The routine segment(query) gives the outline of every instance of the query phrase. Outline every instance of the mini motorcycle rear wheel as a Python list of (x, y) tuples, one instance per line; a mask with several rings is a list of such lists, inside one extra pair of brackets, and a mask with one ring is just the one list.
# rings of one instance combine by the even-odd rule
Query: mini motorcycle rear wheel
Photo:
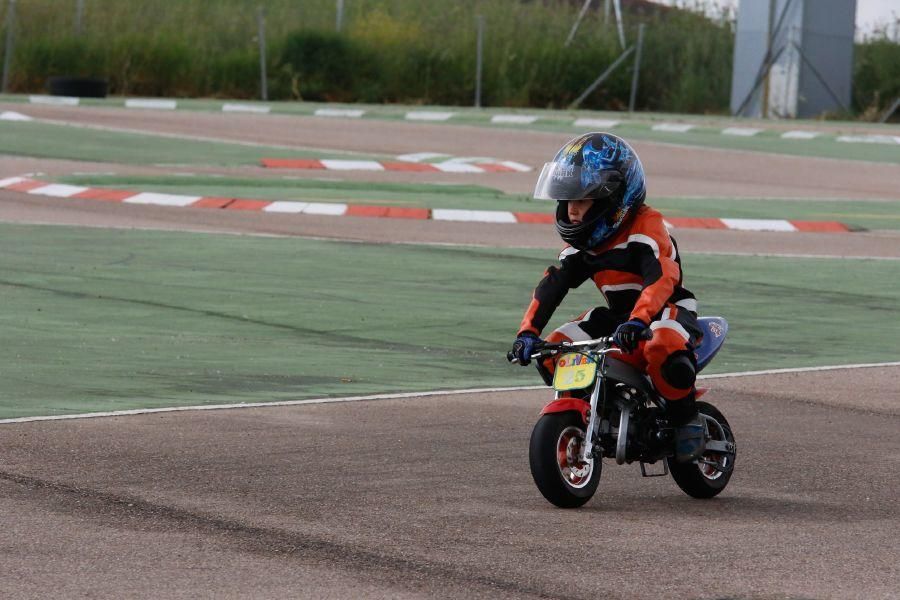
[[(706, 461), (717, 463), (718, 467), (697, 461), (678, 463), (672, 456), (667, 459), (670, 472), (677, 485), (686, 493), (695, 498), (704, 499), (711, 498), (719, 494), (727, 485), (730, 480), (734, 468), (735, 454), (726, 454), (707, 451), (700, 458)], [(710, 431), (714, 439), (734, 443), (734, 436), (730, 426), (722, 413), (711, 404), (701, 401), (697, 403), (698, 412), (712, 417), (718, 421), (723, 427), (724, 432)]]
[(601, 463), (599, 459), (590, 458), (587, 462), (581, 460), (580, 456), (585, 434), (585, 427), (581, 414), (574, 411), (544, 414), (536, 424), (531, 435), (529, 457), (532, 476), (539, 490), (548, 501), (561, 508), (577, 508), (586, 503), (594, 494), (599, 484), (601, 472)]

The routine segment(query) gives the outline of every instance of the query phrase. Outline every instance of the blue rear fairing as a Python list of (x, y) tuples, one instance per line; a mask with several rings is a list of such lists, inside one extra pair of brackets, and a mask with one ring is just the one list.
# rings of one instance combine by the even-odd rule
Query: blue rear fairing
[(699, 317), (698, 322), (703, 331), (703, 338), (700, 345), (696, 349), (698, 372), (704, 368), (713, 358), (721, 348), (725, 340), (728, 330), (728, 323), (724, 318), (718, 317)]

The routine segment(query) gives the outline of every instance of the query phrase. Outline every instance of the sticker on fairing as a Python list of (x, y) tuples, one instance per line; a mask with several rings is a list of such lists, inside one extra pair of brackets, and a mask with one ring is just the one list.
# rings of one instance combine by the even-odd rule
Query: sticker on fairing
[(562, 356), (558, 359), (554, 375), (553, 386), (557, 391), (564, 391), (588, 387), (593, 383), (596, 376), (597, 363), (591, 358), (583, 354), (575, 353), (570, 353)]

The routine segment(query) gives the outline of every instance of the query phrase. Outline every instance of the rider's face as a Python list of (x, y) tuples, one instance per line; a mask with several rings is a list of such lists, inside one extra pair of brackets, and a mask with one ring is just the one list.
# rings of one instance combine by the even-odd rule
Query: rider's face
[(582, 199), (580, 200), (572, 200), (567, 203), (567, 209), (569, 221), (573, 224), (580, 224), (586, 214), (593, 204), (593, 199)]

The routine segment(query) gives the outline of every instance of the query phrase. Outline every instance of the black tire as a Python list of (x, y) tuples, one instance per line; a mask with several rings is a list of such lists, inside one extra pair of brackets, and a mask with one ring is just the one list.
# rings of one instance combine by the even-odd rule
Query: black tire
[(82, 97), (87, 98), (106, 98), (108, 90), (108, 82), (104, 79), (80, 77), (50, 77), (47, 81), (47, 88), (50, 94), (56, 96)]
[[(687, 494), (695, 498), (706, 499), (716, 496), (727, 486), (733, 472), (735, 455), (726, 456), (719, 453), (705, 452), (703, 458), (710, 460), (723, 461), (722, 466), (728, 469), (724, 472), (720, 471), (711, 466), (701, 464), (697, 462), (681, 463), (676, 462), (674, 457), (667, 458), (669, 469), (673, 478), (678, 486)], [(722, 413), (712, 405), (706, 402), (697, 402), (698, 411), (714, 418), (723, 426), (727, 441), (734, 443), (734, 436), (730, 426)]]
[(599, 484), (602, 466), (600, 459), (593, 459), (587, 464), (568, 462), (568, 479), (563, 473), (564, 467), (560, 464), (562, 452), (570, 457), (580, 449), (579, 440), (583, 442), (586, 429), (581, 414), (573, 411), (543, 415), (536, 424), (531, 435), (529, 455), (531, 471), (535, 483), (543, 496), (550, 502), (560, 508), (577, 508), (586, 503), (594, 494)]

